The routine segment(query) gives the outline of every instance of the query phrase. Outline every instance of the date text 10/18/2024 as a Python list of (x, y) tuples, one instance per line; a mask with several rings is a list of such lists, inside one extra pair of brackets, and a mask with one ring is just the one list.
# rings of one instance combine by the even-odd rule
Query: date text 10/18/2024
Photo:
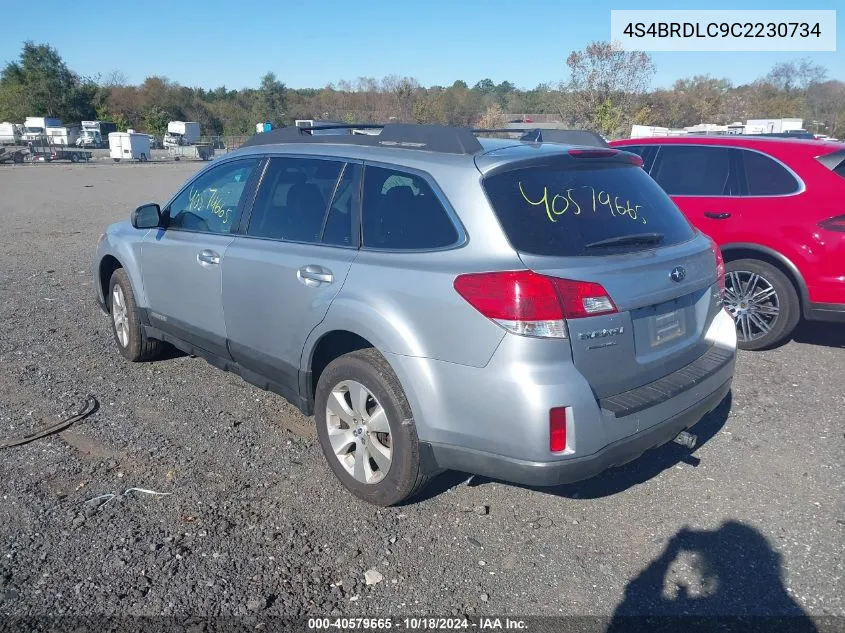
[(527, 624), (524, 620), (507, 618), (487, 617), (481, 617), (476, 619), (460, 618), (414, 617), (397, 619), (391, 618), (340, 618), (309, 618), (307, 624), (309, 630), (344, 630), (348, 631), (361, 630), (430, 630), (434, 631), (457, 630), (504, 630), (527, 631)]

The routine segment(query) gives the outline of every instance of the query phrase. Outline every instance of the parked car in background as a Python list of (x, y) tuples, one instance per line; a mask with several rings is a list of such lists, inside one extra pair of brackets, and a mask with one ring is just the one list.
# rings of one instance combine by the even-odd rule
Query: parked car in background
[(195, 174), (165, 205), (141, 205), (128, 220), (109, 226), (97, 244), (92, 273), (97, 300), (111, 319), (116, 350), (129, 361), (153, 359), (165, 341), (283, 396), (316, 419), (319, 442), (334, 474), (354, 494), (379, 505), (392, 505), (416, 493), (438, 470), (453, 469), (526, 484), (553, 485), (587, 478), (673, 439), (694, 445), (689, 429), (720, 403), (731, 387), (736, 351), (735, 325), (722, 304), (723, 274), (718, 246), (694, 228), (643, 170), (638, 156), (613, 149), (478, 138), (467, 127), (386, 125), (378, 135), (320, 134), (294, 126), (259, 134)]
[(644, 138), (611, 142), (612, 146), (639, 154), (644, 159), (644, 168), (672, 198), (692, 222), (721, 246), (726, 266), (726, 306), (735, 318), (740, 348), (754, 350), (769, 348), (788, 339), (800, 319), (845, 322), (845, 144), (811, 140), (736, 135), (720, 136)]

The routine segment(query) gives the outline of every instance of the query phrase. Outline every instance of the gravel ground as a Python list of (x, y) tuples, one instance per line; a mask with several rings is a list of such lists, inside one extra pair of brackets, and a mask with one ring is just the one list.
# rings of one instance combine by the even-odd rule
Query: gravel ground
[[(796, 340), (775, 351), (741, 354), (732, 399), (699, 425), (700, 446), (692, 455), (674, 443), (588, 482), (554, 489), (533, 490), (455, 474), (442, 475), (422, 499), (399, 508), (379, 509), (357, 501), (342, 489), (323, 462), (311, 420), (302, 416), (293, 406), (195, 358), (178, 355), (150, 364), (128, 364), (115, 351), (108, 320), (95, 306), (89, 268), (96, 239), (108, 223), (124, 218), (141, 201), (164, 200), (201, 163), (0, 166), (0, 320), (0, 442), (54, 422), (78, 409), (89, 392), (100, 401), (99, 411), (62, 433), (19, 447), (0, 449), (0, 615), (92, 614), (248, 616), (291, 615), (611, 615), (615, 613), (755, 613), (845, 616), (842, 410), (845, 405), (845, 328), (815, 324), (801, 329)], [(106, 505), (85, 502), (105, 493), (118, 495)], [(165, 496), (123, 491), (135, 487), (169, 494)]]

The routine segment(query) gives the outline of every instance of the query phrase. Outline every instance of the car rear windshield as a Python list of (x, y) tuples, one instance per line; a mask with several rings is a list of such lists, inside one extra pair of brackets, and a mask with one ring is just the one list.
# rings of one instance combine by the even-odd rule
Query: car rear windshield
[(693, 237), (694, 230), (669, 197), (641, 168), (614, 163), (594, 164), (588, 166), (568, 169), (553, 167), (530, 167), (498, 173), (485, 178), (484, 187), (496, 214), (510, 242), (517, 251), (538, 255), (564, 256), (601, 255), (611, 252), (628, 252), (685, 242)]

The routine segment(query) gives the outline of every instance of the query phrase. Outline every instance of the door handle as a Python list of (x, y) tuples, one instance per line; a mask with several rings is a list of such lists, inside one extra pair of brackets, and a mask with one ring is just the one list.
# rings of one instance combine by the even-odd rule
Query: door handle
[(213, 251), (208, 249), (204, 249), (204, 250), (197, 254), (197, 261), (202, 265), (218, 265), (220, 262), (220, 255)]
[(713, 219), (726, 219), (731, 217), (731, 213), (727, 212), (721, 212), (707, 211), (703, 213), (705, 217)]
[(315, 286), (323, 283), (328, 284), (332, 283), (333, 277), (331, 271), (321, 266), (315, 265), (308, 265), (298, 269), (297, 274), (298, 279), (309, 286)]

